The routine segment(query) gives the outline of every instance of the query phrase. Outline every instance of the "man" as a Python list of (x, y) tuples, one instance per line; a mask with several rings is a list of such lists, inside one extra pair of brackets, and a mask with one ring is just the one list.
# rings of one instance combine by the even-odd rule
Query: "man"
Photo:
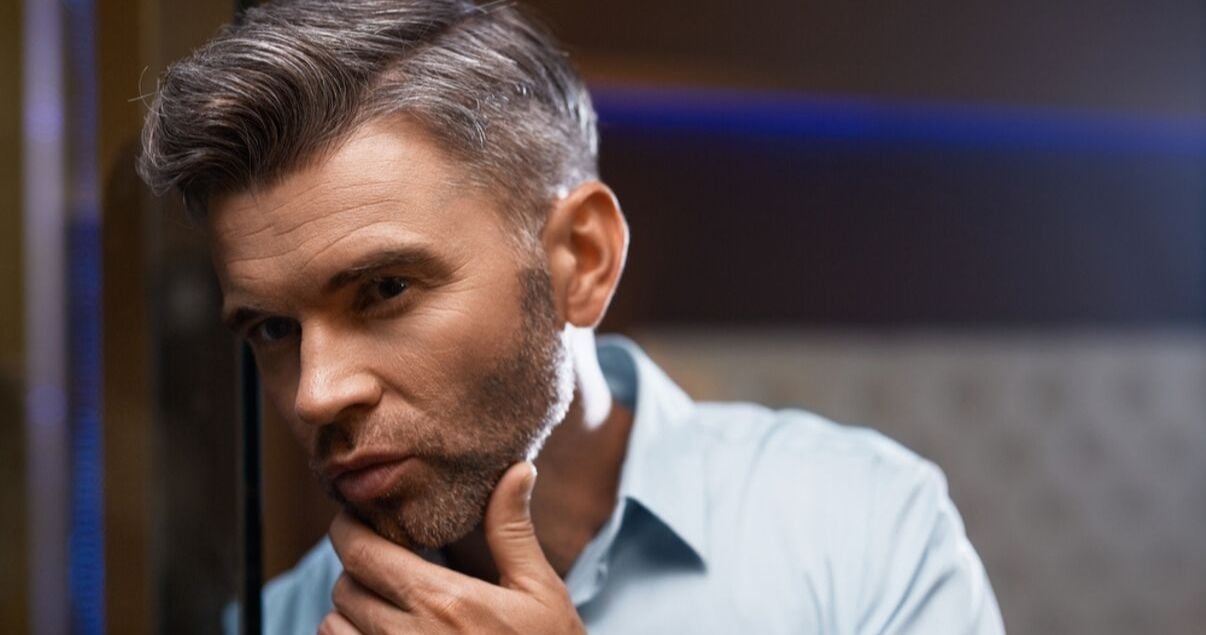
[(991, 588), (934, 466), (870, 431), (847, 429), (802, 412), (774, 412), (748, 405), (693, 404), (632, 342), (594, 337), (623, 270), (629, 232), (616, 198), (597, 178), (595, 118), (586, 89), (552, 39), (506, 5), (447, 0), (296, 0), (262, 5), (166, 73), (146, 123), (140, 171), (157, 192), (177, 188), (207, 229), (229, 326), (252, 345), (266, 395), (307, 451), (318, 478), (344, 507), (324, 541), (265, 592), (266, 620), (272, 633), (882, 633), (995, 633), (1003, 630)]

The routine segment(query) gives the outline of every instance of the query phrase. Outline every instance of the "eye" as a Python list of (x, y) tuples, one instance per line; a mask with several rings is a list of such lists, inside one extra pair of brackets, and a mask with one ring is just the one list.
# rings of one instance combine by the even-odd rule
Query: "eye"
[(272, 344), (293, 336), (301, 329), (295, 320), (287, 318), (268, 318), (255, 325), (249, 333), (249, 339), (257, 343)]
[(367, 305), (392, 299), (400, 295), (410, 286), (408, 281), (404, 278), (393, 276), (374, 279), (368, 283), (365, 293), (364, 301)]

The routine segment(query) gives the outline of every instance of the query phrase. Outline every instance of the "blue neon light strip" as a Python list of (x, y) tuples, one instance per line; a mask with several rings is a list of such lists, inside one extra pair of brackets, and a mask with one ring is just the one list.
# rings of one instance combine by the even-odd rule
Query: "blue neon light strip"
[(64, 3), (67, 30), (70, 76), (75, 85), (71, 93), (70, 120), (72, 176), (68, 263), (69, 366), (71, 453), (71, 520), (68, 550), (72, 632), (78, 635), (100, 635), (105, 632), (104, 492), (103, 437), (101, 422), (102, 359), (101, 326), (101, 241), (97, 179), (97, 72), (95, 54), (95, 23), (94, 0), (70, 0)]
[(88, 635), (104, 633), (104, 573), (103, 443), (100, 412), (101, 363), (100, 233), (96, 222), (74, 222), (69, 235), (70, 261), (69, 300), (70, 326), (72, 507), (69, 552), (69, 586), (72, 598), (72, 633)]
[(941, 104), (818, 97), (796, 94), (684, 88), (669, 89), (602, 86), (591, 89), (604, 133), (609, 128), (632, 128), (658, 133), (689, 135), (716, 135), (746, 138), (863, 142), (1024, 151), (1065, 151), (1154, 154), (1206, 157), (1206, 119), (1165, 117), (1062, 108), (991, 105)]

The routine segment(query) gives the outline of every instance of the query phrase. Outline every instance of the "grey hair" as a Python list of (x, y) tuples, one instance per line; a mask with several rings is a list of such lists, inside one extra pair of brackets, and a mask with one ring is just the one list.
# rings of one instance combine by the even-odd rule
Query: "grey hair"
[(541, 228), (550, 202), (560, 190), (597, 176), (597, 120), (585, 85), (553, 38), (507, 2), (479, 6), (467, 0), (279, 0), (248, 10), (241, 23), (224, 27), (213, 39), (165, 71), (145, 121), (138, 172), (157, 195), (178, 188), (190, 213), (201, 217), (214, 197), (268, 185), (320, 157), (365, 123), (393, 114), (403, 114), (420, 122), (452, 157), (464, 164), (467, 179), (507, 198), (504, 207), (530, 232)]

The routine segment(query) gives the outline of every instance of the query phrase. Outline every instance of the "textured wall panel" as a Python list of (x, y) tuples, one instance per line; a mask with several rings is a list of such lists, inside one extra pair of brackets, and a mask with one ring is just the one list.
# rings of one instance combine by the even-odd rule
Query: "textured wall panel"
[(1094, 633), (1099, 635), (1200, 633), (1206, 617), (1206, 544), (1202, 539), (1206, 512), (1206, 336), (1175, 333), (984, 335), (901, 334), (889, 335), (743, 331), (728, 335), (664, 330), (647, 332), (638, 339), (658, 362), (697, 399), (750, 400), (780, 407), (804, 407), (836, 420), (876, 428), (939, 464), (948, 476), (952, 496), (963, 514), (969, 535), (985, 563), (1010, 632), (1033, 634)]

